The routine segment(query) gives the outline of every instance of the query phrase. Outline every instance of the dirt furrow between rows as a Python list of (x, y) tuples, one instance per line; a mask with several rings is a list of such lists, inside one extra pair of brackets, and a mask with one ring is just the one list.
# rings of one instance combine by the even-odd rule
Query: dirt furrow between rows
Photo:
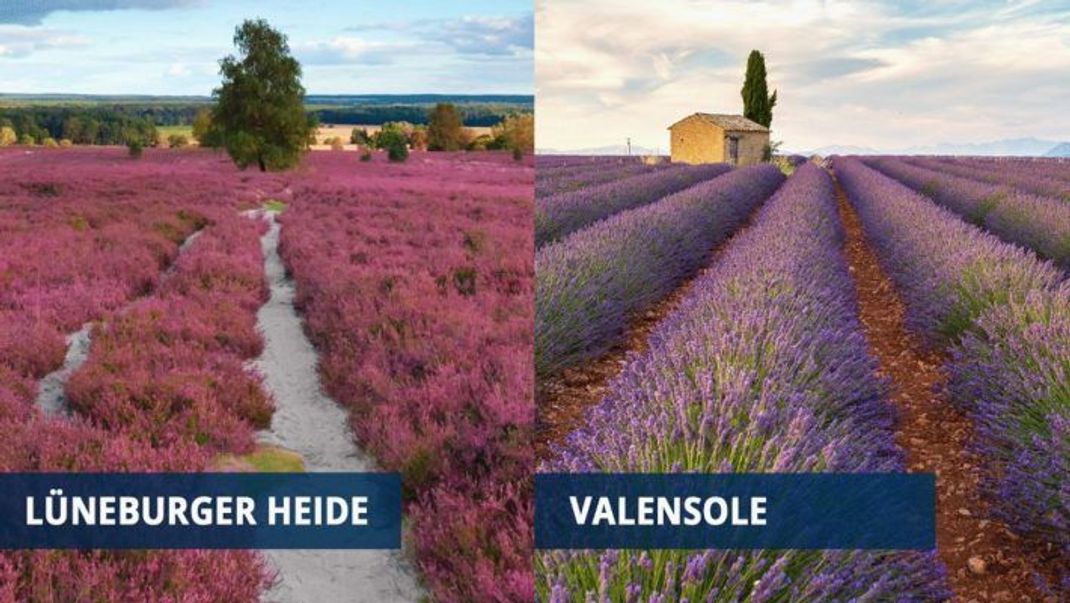
[(874, 250), (867, 243), (858, 216), (837, 182), (838, 207), (847, 235), (844, 249), (859, 302), (860, 317), (870, 351), (879, 362), (880, 372), (892, 382), (892, 401), (900, 413), (897, 425), (897, 442), (906, 452), (909, 472), (931, 472), (937, 476), (936, 534), (938, 555), (948, 569), (950, 586), (957, 602), (1054, 602), (1058, 599), (1037, 587), (1043, 579), (1044, 553), (1012, 532), (1003, 524), (989, 518), (988, 506), (979, 494), (978, 484), (984, 467), (968, 446), (973, 432), (970, 418), (951, 405), (942, 388), (946, 381), (945, 354), (926, 349), (919, 339), (904, 328), (905, 307), (895, 288), (878, 263)]

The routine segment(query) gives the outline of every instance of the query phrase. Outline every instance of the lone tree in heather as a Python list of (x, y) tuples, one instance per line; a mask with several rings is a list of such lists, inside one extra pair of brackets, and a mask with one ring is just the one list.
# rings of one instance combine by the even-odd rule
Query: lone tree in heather
[(752, 50), (748, 58), (745, 80), (741, 93), (743, 100), (745, 117), (768, 128), (771, 124), (772, 118), (772, 110), (776, 103), (776, 90), (769, 96), (766, 78), (766, 68), (763, 54), (757, 50)]
[(438, 103), (430, 113), (427, 134), (427, 145), (429, 150), (436, 151), (453, 151), (463, 149), (467, 143), (467, 139), (462, 118), (456, 107), (449, 103)]
[(263, 19), (245, 21), (236, 31), (234, 41), (240, 56), (229, 55), (221, 61), (222, 85), (212, 92), (217, 101), (212, 114), (212, 123), (224, 148), (239, 167), (244, 169), (255, 162), (262, 171), (287, 169), (296, 166), (307, 147), (314, 125), (304, 110), (305, 90), (301, 83), (301, 65), (291, 56), (286, 36), (273, 28)]

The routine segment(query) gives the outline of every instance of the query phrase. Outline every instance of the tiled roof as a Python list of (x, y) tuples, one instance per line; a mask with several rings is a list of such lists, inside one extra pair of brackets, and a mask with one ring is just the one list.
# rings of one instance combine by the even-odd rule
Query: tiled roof
[(740, 115), (703, 113), (696, 113), (673, 124), (670, 129), (681, 122), (696, 116), (701, 118), (727, 131), (738, 131), (769, 132), (769, 129)]

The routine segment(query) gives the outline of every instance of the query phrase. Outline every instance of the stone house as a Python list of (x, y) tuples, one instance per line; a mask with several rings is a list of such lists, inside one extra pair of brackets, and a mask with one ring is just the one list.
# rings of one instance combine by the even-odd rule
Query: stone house
[(712, 163), (729, 163), (735, 165), (751, 165), (761, 162), (766, 148), (770, 143), (770, 129), (740, 115), (696, 113), (675, 123), (668, 128), (670, 132), (671, 161), (693, 164)]

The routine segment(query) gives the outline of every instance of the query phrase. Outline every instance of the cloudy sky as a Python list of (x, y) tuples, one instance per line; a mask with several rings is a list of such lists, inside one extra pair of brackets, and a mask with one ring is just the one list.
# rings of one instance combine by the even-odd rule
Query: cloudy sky
[(232, 51), (233, 28), (245, 18), (262, 17), (288, 35), (294, 55), (304, 63), (306, 88), (312, 93), (531, 93), (533, 89), (533, 21), (531, 0), (466, 0), (462, 2), (345, 0), (0, 0), (0, 93), (74, 93), (209, 94), (218, 83), (218, 60)]
[(779, 101), (774, 113), (773, 140), (783, 140), (785, 149), (806, 150), (833, 144), (893, 149), (946, 142), (977, 142), (1026, 136), (1070, 141), (1070, 1), (789, 1), (766, 2), (722, 0), (536, 0), (537, 146), (562, 150), (621, 144), (630, 136), (634, 144), (668, 150), (667, 125), (695, 111), (742, 113), (740, 92), (747, 54), (753, 47), (765, 52), (771, 87), (777, 88)]

